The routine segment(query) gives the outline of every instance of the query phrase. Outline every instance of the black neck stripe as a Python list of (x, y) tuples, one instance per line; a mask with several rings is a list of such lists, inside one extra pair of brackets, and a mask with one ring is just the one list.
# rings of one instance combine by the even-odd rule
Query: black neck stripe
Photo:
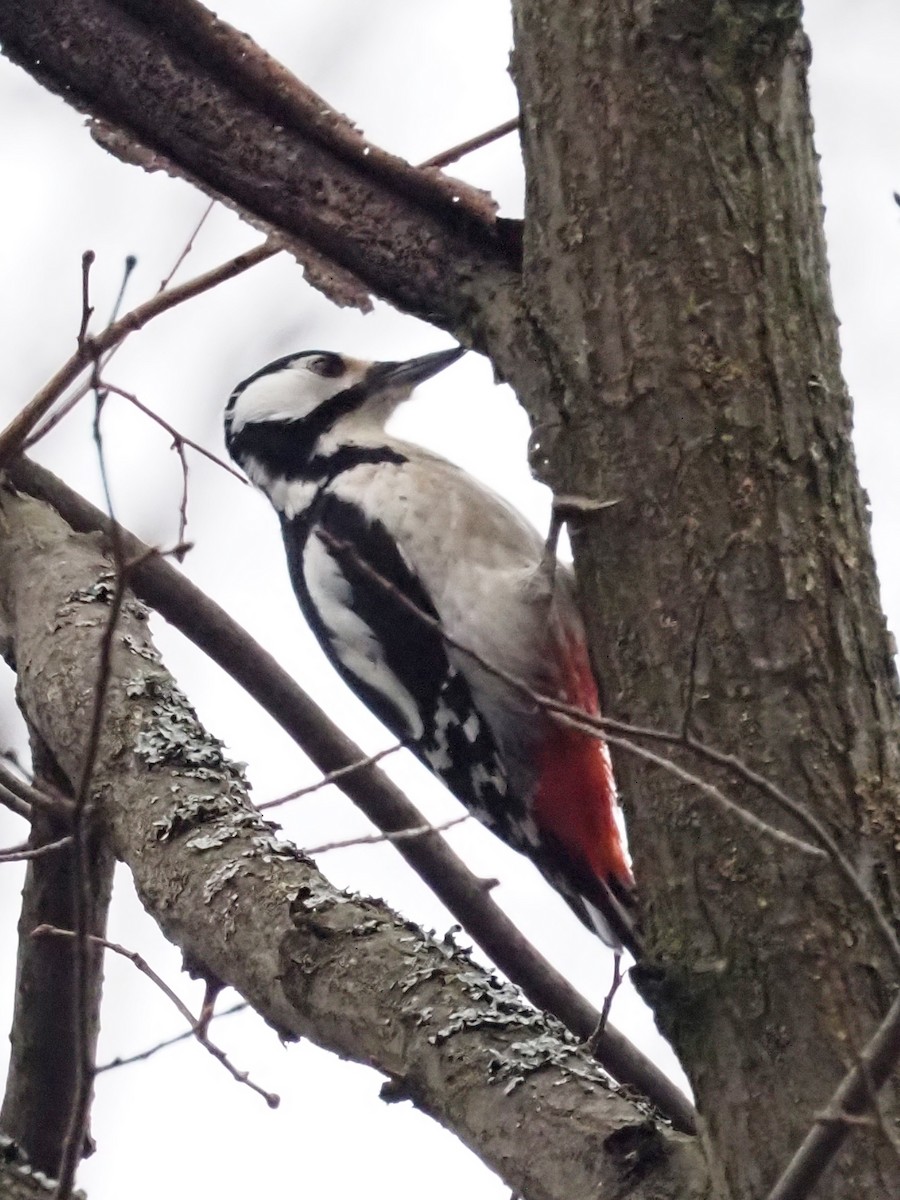
[(329, 482), (338, 475), (355, 467), (366, 463), (379, 464), (387, 463), (402, 464), (408, 461), (406, 456), (388, 446), (365, 446), (345, 444), (329, 455), (315, 455), (309, 461), (307, 478)]
[(244, 467), (250, 459), (261, 465), (269, 475), (289, 481), (319, 482), (325, 484), (343, 472), (365, 463), (390, 463), (401, 464), (408, 461), (405, 455), (388, 446), (342, 445), (329, 454), (315, 453), (315, 449), (294, 425), (255, 423), (242, 429), (238, 435), (229, 441), (229, 449), (234, 459)]
[(305, 417), (290, 421), (256, 421), (247, 423), (235, 433), (226, 422), (226, 441), (230, 454), (240, 463), (248, 457), (254, 457), (269, 470), (290, 478), (304, 478), (306, 466), (315, 456), (316, 442), (342, 418), (360, 407), (368, 397), (363, 383), (338, 393), (325, 401)]

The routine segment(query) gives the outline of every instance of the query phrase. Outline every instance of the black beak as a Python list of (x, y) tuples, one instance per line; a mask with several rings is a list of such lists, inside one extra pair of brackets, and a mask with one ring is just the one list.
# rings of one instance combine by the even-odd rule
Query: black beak
[(450, 350), (440, 351), (402, 362), (385, 362), (373, 364), (366, 380), (366, 385), (381, 387), (402, 386), (413, 387), (435, 375), (464, 355), (466, 351), (465, 347), (457, 346)]

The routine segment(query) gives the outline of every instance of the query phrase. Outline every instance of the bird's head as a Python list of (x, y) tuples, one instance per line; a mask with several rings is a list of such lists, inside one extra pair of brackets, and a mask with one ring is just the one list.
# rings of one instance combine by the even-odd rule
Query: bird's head
[(357, 414), (361, 424), (383, 425), (397, 406), (409, 397), (415, 387), (457, 360), (466, 351), (461, 346), (401, 362), (370, 362), (323, 351), (304, 351), (275, 360), (241, 382), (230, 395), (225, 415), (226, 439), (232, 454), (239, 448), (235, 444), (251, 430), (289, 426), (311, 445), (345, 418)]

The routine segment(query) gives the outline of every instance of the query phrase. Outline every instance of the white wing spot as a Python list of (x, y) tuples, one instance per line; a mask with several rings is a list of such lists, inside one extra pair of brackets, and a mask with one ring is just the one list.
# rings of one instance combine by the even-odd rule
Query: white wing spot
[(453, 765), (452, 757), (446, 744), (438, 744), (433, 749), (429, 749), (426, 753), (427, 760), (432, 769), (438, 773), (449, 772)]
[(492, 770), (482, 763), (474, 764), (471, 772), (472, 782), (477, 793), (481, 794), (489, 788), (495, 790), (498, 795), (502, 796), (506, 795), (506, 780), (502, 773)]

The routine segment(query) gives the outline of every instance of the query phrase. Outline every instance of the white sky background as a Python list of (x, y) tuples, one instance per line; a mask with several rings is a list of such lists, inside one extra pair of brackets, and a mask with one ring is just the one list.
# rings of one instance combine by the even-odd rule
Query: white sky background
[[(79, 1176), (92, 1199), (157, 1197), (165, 1189), (226, 1200), (269, 1190), (287, 1196), (307, 1190), (418, 1200), (424, 1185), (434, 1200), (467, 1195), (493, 1200), (508, 1192), (467, 1150), (408, 1105), (386, 1106), (377, 1098), (380, 1077), (302, 1044), (285, 1050), (257, 1017), (247, 1013), (214, 1026), (214, 1036), (256, 1081), (283, 1097), (277, 1113), (235, 1083), (198, 1047), (188, 1042), (145, 1063), (100, 1076), (93, 1122), (99, 1150)], [(2, 205), (0, 345), (5, 370), (0, 415), (4, 424), (72, 351), (80, 318), (80, 253), (96, 250), (91, 294), (101, 319), (113, 302), (126, 253), (140, 258), (128, 296), (131, 305), (151, 294), (176, 258), (206, 201), (185, 184), (120, 164), (92, 143), (78, 115), (0, 59)], [(825, 187), (829, 244), (849, 384), (856, 400), (856, 445), (874, 513), (874, 535), (889, 621), (900, 626), (896, 380), (900, 375), (900, 213), (891, 196), (900, 186), (900, 9), (894, 0), (812, 0), (806, 22), (814, 44), (813, 99)], [(245, 30), (381, 145), (416, 162), (514, 115), (517, 103), (506, 69), (511, 34), (505, 7), (474, 0), (332, 0), (329, 5), (220, 0), (218, 15)], [(337, 310), (306, 286), (294, 262), (284, 255), (153, 323), (120, 351), (109, 376), (203, 445), (222, 453), (220, 416), (234, 383), (276, 356), (311, 346), (392, 360), (446, 347), (448, 336), (380, 305), (370, 317)], [(189, 576), (242, 622), (369, 751), (388, 744), (388, 737), (337, 682), (304, 628), (288, 584), (277, 522), (263, 499), (195, 455), (191, 460)], [(406, 434), (459, 461), (544, 524), (548, 501), (525, 467), (526, 422), (506, 389), (495, 389), (487, 361), (472, 354), (427, 386), (398, 420)], [(203, 656), (157, 620), (157, 643), (206, 723), (248, 767), (258, 800), (272, 798), (315, 777), (297, 748)], [(596, 1002), (601, 1001), (610, 968), (606, 953), (523, 861), (470, 822), (447, 835), (476, 871), (504, 882), (495, 894), (536, 944)], [(104, 422), (117, 516), (149, 542), (171, 546), (177, 535), (181, 472), (166, 435), (113, 395)], [(100, 1060), (134, 1052), (180, 1030), (178, 1015), (133, 966), (109, 961)], [(391, 849), (364, 847), (323, 856), (320, 864), (334, 882), (383, 896), (407, 915), (442, 932), (452, 920)], [(197, 1008), (199, 987), (178, 975), (179, 958), (142, 912), (121, 871), (109, 936), (141, 951)], [(43, 444), (39, 458), (96, 503), (101, 502), (88, 403)], [(331, 788), (280, 811), (284, 829), (302, 846), (365, 832), (366, 822)], [(521, 173), (514, 136), (450, 169), (494, 193), (509, 217), (521, 213)], [(0, 1028), (9, 1029), (21, 869), (0, 868)], [(260, 239), (230, 214), (216, 211), (179, 278), (196, 274)], [(433, 820), (454, 814), (455, 806), (422, 769), (396, 757), (387, 768)], [(664, 1054), (637, 1002), (624, 995), (613, 1010), (616, 1023), (655, 1055)], [(13, 676), (0, 675), (0, 745), (25, 746), (12, 702)], [(23, 824), (0, 809), (0, 846), (22, 840)]]

